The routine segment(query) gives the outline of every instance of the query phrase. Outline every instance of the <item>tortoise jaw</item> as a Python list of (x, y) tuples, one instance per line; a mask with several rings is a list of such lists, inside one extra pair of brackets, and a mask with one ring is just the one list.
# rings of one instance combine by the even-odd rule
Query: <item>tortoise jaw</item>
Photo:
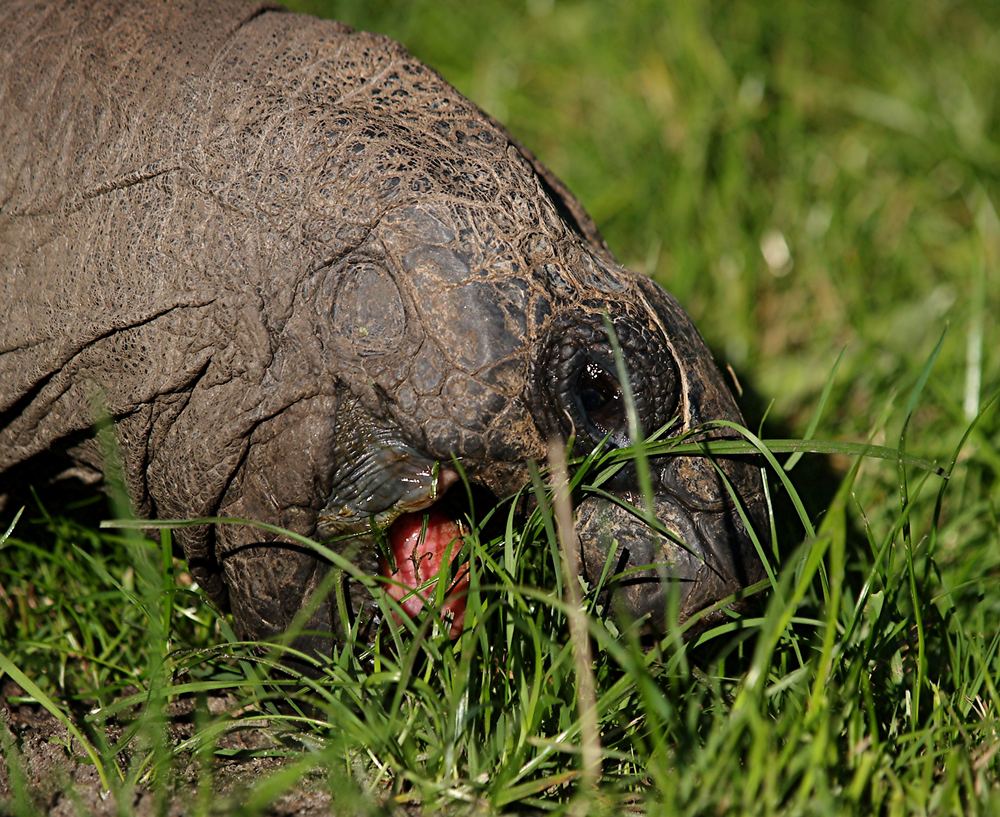
[[(690, 510), (671, 496), (656, 496), (653, 510), (665, 534), (654, 529), (633, 512), (610, 500), (588, 496), (577, 508), (578, 530), (586, 580), (606, 597), (611, 613), (624, 624), (637, 624), (640, 635), (663, 636), (672, 620), (681, 626), (702, 611), (714, 605), (759, 579), (763, 572), (751, 539), (734, 508), (715, 512)], [(701, 617), (696, 627), (685, 626), (686, 638), (723, 615), (720, 610)]]
[[(686, 640), (727, 615), (723, 609), (706, 611), (764, 576), (753, 540), (733, 503), (715, 493), (692, 500), (691, 490), (671, 490), (685, 487), (684, 481), (671, 474), (658, 480), (659, 491), (654, 498), (655, 529), (632, 509), (643, 506), (632, 490), (624, 488), (620, 502), (586, 494), (575, 508), (583, 578), (622, 626), (635, 626), (635, 633), (643, 638), (661, 638), (672, 625), (681, 625)], [(479, 472), (461, 488), (458, 472), (443, 466), (435, 471), (436, 482), (427, 490), (370, 517), (353, 542), (353, 556), (358, 564), (387, 579), (386, 588), (409, 616), (417, 615), (433, 595), (438, 573), (449, 582), (445, 603), (439, 611), (454, 639), (461, 632), (468, 575), (462, 544), (467, 520), (480, 521), (500, 502), (493, 480)], [(354, 615), (365, 609), (375, 625), (382, 616), (371, 592), (351, 587)], [(762, 498), (750, 489), (739, 492), (758, 531), (763, 510)], [(403, 547), (399, 529), (404, 523), (422, 534)], [(497, 533), (497, 518), (490, 518), (485, 540)]]

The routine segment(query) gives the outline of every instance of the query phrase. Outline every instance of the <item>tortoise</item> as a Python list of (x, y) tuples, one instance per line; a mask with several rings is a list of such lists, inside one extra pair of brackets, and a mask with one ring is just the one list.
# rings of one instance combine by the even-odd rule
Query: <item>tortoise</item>
[[(529, 462), (544, 460), (550, 440), (573, 440), (577, 452), (631, 443), (611, 337), (617, 337), (642, 432), (686, 433), (716, 419), (743, 420), (705, 342), (674, 298), (649, 279), (617, 264), (591, 218), (563, 184), (506, 130), (393, 40), (255, 1), (152, 3), (92, 0), (66, 6), (13, 0), (0, 7), (0, 300), (0, 495), (29, 480), (100, 480), (105, 467), (94, 418), (105, 411), (120, 452), (122, 476), (135, 512), (143, 518), (241, 517), (315, 537), (354, 532), (352, 556), (364, 573), (388, 573), (413, 588), (451, 557), (460, 528), (447, 499), (460, 470), (485, 496), (507, 497), (527, 481)], [(623, 469), (607, 497), (585, 496), (575, 509), (584, 572), (592, 579), (609, 563), (632, 578), (608, 585), (618, 613), (662, 629), (669, 585), (680, 586), (681, 620), (762, 577), (761, 563), (746, 523), (762, 528), (765, 504), (759, 467), (747, 459), (670, 456), (651, 461), (656, 514), (668, 536), (652, 531), (624, 506), (641, 502), (634, 469)], [(281, 535), (250, 526), (204, 525), (174, 531), (194, 576), (212, 599), (231, 610), (241, 635), (260, 639), (283, 631), (330, 570), (327, 562)], [(347, 586), (348, 615), (363, 634), (378, 625), (379, 606), (361, 582)], [(324, 598), (309, 621), (319, 650), (330, 650), (343, 624), (333, 601)], [(386, 530), (397, 564), (382, 562), (372, 540)], [(453, 629), (461, 624), (461, 599), (450, 598)], [(403, 594), (404, 609), (415, 614), (421, 598)]]

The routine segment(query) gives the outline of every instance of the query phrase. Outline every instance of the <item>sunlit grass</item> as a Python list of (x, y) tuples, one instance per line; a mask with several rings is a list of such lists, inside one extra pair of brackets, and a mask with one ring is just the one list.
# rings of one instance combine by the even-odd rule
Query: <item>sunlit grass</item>
[[(219, 739), (267, 719), (267, 744), (238, 754), (288, 757), (288, 766), (254, 783), (249, 797), (203, 804), (254, 813), (308, 776), (356, 805), (373, 800), (415, 805), (434, 811), (476, 803), (490, 809), (561, 806), (593, 813), (617, 811), (624, 802), (691, 813), (727, 808), (799, 811), (856, 809), (908, 813), (944, 798), (950, 810), (985, 808), (996, 795), (1000, 647), (988, 584), (980, 582), (980, 602), (960, 610), (941, 577), (933, 543), (948, 533), (936, 510), (955, 486), (960, 449), (937, 470), (903, 465), (908, 487), (892, 524), (865, 526), (868, 552), (849, 549), (858, 514), (852, 497), (862, 459), (843, 478), (829, 506), (796, 549), (778, 541), (777, 585), (752, 588), (767, 595), (759, 616), (734, 617), (685, 644), (671, 632), (659, 645), (641, 645), (635, 631), (604, 618), (598, 587), (582, 588), (594, 659), (585, 675), (594, 686), (601, 763), (597, 789), (581, 788), (580, 664), (574, 663), (567, 592), (547, 481), (535, 482), (536, 510), (518, 524), (507, 503), (491, 512), (510, 516), (505, 535), (481, 542), (475, 523), (465, 545), (474, 571), (464, 633), (453, 643), (434, 614), (393, 623), (394, 601), (379, 593), (387, 618), (374, 645), (346, 641), (329, 659), (297, 653), (292, 637), (270, 646), (237, 643), (223, 621), (212, 624), (190, 591), (177, 586), (182, 564), (164, 560), (162, 544), (75, 528), (56, 517), (42, 521), (55, 546), (47, 554), (12, 534), (3, 545), (10, 563), (33, 569), (19, 579), (19, 593), (34, 600), (3, 621), (10, 649), (0, 669), (35, 678), (25, 691), (63, 714), (74, 699), (88, 706), (78, 738), (118, 797), (137, 784), (158, 786), (166, 803), (171, 768), (202, 756), (210, 780), (211, 757), (231, 754)], [(620, 463), (621, 452), (607, 452), (574, 473), (575, 491), (600, 482)], [(169, 736), (166, 714), (177, 700), (196, 708), (196, 727), (181, 739)], [(206, 696), (227, 695), (226, 715), (209, 715)], [(62, 599), (55, 589), (76, 583), (91, 589)], [(108, 726), (124, 726), (115, 742), (104, 739)], [(73, 542), (91, 536), (86, 555)]]

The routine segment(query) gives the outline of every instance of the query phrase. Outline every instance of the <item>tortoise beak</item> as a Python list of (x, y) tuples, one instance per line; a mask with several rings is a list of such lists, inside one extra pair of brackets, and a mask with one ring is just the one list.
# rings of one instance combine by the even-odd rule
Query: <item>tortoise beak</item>
[[(664, 469), (668, 479), (662, 478), (651, 509), (658, 523), (653, 528), (630, 508), (603, 497), (586, 496), (577, 508), (576, 514), (584, 577), (592, 588), (599, 585), (613, 615), (624, 623), (639, 622), (642, 635), (662, 636), (666, 631), (672, 609), (676, 611), (678, 624), (684, 624), (690, 617), (763, 578), (764, 570), (752, 538), (723, 485), (703, 486), (703, 495), (713, 498), (694, 503), (688, 492), (663, 490), (678, 461), (692, 458), (677, 458)], [(739, 494), (760, 542), (766, 542), (763, 498), (757, 469), (722, 466), (744, 484)], [(686, 638), (724, 617), (720, 609), (706, 616), (686, 631)], [(642, 508), (642, 500), (628, 492), (621, 499), (634, 508)]]

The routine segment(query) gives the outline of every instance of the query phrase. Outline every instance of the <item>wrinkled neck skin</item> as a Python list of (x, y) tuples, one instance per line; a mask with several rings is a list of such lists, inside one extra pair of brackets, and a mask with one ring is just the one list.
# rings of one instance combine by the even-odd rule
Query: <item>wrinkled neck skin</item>
[[(114, 422), (126, 481), (137, 512), (168, 519), (222, 514), (264, 521), (308, 535), (357, 534), (343, 549), (374, 573), (373, 530), (435, 503), (455, 481), (456, 459), (470, 480), (503, 498), (527, 482), (527, 462), (544, 460), (549, 440), (574, 438), (582, 453), (605, 438), (627, 445), (605, 315), (619, 338), (644, 432), (673, 421), (671, 435), (714, 419), (742, 419), (698, 332), (674, 300), (650, 281), (615, 264), (583, 208), (545, 168), (497, 124), (394, 42), (333, 23), (240, 3), (83, 3), (56, 14), (16, 1), (0, 10), (0, 137), (6, 159), (0, 158), (0, 300), (13, 307), (0, 332), (0, 481), (47, 451), (60, 449), (78, 466), (98, 471), (104, 464), (91, 435), (95, 395)], [(650, 532), (615, 503), (586, 496), (577, 507), (584, 566), (591, 581), (608, 565), (633, 577), (609, 589), (620, 614), (662, 628), (668, 587), (678, 587), (681, 619), (759, 577), (760, 563), (720, 472), (759, 531), (764, 511), (760, 478), (751, 463), (675, 457), (654, 461), (655, 511), (674, 539)], [(175, 531), (198, 581), (219, 601), (227, 597), (241, 633), (254, 638), (283, 630), (328, 570), (323, 561), (251, 526), (208, 526)], [(324, 602), (308, 625), (318, 630), (343, 631), (330, 605)], [(353, 615), (378, 619), (365, 589), (351, 584)], [(611, 487), (624, 501), (640, 504), (628, 468)]]

